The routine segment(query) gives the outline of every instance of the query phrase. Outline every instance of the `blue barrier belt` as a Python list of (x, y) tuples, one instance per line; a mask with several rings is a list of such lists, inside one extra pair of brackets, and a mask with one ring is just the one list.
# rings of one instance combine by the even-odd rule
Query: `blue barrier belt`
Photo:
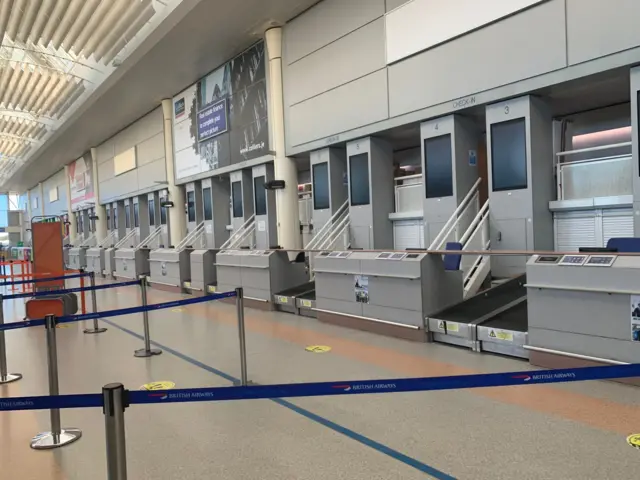
[(272, 385), (243, 387), (221, 387), (171, 390), (167, 391), (129, 391), (129, 400), (131, 404), (167, 403), (253, 399), (265, 399), (322, 396), (429, 391), (493, 387), (558, 383), (621, 378), (640, 377), (640, 363), (630, 365), (591, 367), (569, 369), (515, 372), (406, 379), (392, 379)]
[(97, 285), (93, 287), (89, 286), (58, 290), (47, 291), (43, 292), (27, 292), (18, 294), (4, 295), (2, 300), (7, 300), (24, 298), (37, 297), (52, 295), (58, 295), (86, 291), (99, 290), (122, 287), (135, 285), (139, 285), (140, 281), (138, 280), (131, 281), (102, 285)]
[(95, 394), (76, 394), (70, 395), (48, 396), (19, 397), (15, 398), (0, 398), (0, 411), (29, 410), (37, 410), (57, 408), (61, 409), (76, 408), (103, 407), (103, 399), (102, 394), (97, 393)]
[[(174, 403), (304, 397), (413, 392), (512, 386), (519, 386), (640, 377), (640, 364), (591, 367), (568, 369), (528, 371), (437, 377), (308, 383), (270, 385), (243, 387), (223, 387), (180, 389), (164, 391), (128, 391), (128, 400), (130, 404)], [(81, 408), (102, 406), (102, 398), (100, 394), (71, 395), (32, 397), (17, 397), (0, 399), (0, 411), (45, 409), (50, 408)]]
[(10, 282), (4, 282), (0, 283), (0, 286), (6, 286), (35, 283), (52, 281), (61, 280), (65, 280), (90, 276), (90, 273), (78, 273), (73, 275), (53, 277), (40, 278), (27, 280), (22, 280)]
[[(145, 311), (151, 311), (188, 305), (235, 297), (236, 293), (234, 291), (181, 300), (149, 305), (148, 306), (132, 307), (121, 309), (91, 313), (69, 316), (56, 317), (57, 324), (68, 323), (72, 323), (81, 321), (127, 315), (138, 313)], [(44, 319), (32, 319), (27, 321), (10, 323), (4, 324), (0, 324), (0, 331), (12, 330), (17, 329), (44, 325)]]

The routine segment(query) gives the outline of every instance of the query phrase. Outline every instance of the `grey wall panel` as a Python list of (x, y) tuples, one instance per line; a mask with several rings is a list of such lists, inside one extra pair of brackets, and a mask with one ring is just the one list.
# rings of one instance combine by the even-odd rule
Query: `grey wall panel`
[(385, 0), (324, 0), (288, 24), (285, 29), (284, 45), (285, 53), (285, 62), (289, 64), (317, 50), (364, 25), (385, 14)]
[(640, 3), (636, 0), (566, 0), (567, 22), (568, 55), (570, 64), (575, 64), (635, 47), (640, 46), (640, 31), (637, 26), (640, 15)]
[[(137, 144), (136, 148), (137, 164), (138, 167), (151, 163), (159, 159), (164, 159), (165, 154), (164, 145), (164, 136), (163, 132), (159, 132), (151, 137)], [(158, 178), (155, 180), (166, 180), (166, 178)]]
[[(66, 181), (64, 169), (58, 172), (43, 182), (44, 198), (41, 200), (44, 205), (44, 210), (47, 215), (59, 215), (68, 210), (66, 190)], [(58, 200), (50, 203), (50, 192), (53, 188), (57, 188)]]
[(380, 18), (301, 59), (287, 68), (287, 104), (292, 105), (361, 77), (385, 67), (384, 19)]
[(393, 65), (389, 67), (389, 100), (391, 117), (399, 115), (549, 72), (566, 67), (566, 49), (564, 0), (553, 0), (541, 5)]
[(389, 114), (387, 100), (387, 73), (385, 68), (369, 75), (298, 104), (290, 108), (289, 115), (289, 130), (287, 138), (291, 145), (300, 144), (349, 130), (370, 123), (386, 119)]
[(158, 188), (158, 180), (166, 181), (166, 168), (164, 158), (144, 165), (137, 169), (138, 181), (137, 188), (141, 190), (151, 188), (153, 187)]
[(386, 11), (388, 12), (412, 0), (386, 0)]
[(101, 184), (106, 182), (114, 177), (114, 170), (113, 157), (110, 158), (101, 163), (98, 164), (98, 177)]
[(114, 142), (112, 138), (96, 148), (98, 163), (99, 164), (106, 162), (114, 157), (115, 153), (114, 146)]

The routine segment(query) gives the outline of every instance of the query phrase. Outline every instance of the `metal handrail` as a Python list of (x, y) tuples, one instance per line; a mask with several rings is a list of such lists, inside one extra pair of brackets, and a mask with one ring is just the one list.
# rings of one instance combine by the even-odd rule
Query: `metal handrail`
[(96, 240), (96, 235), (97, 234), (93, 233), (80, 244), (79, 247), (87, 247), (91, 246), (89, 245), (92, 241)]
[(560, 157), (563, 156), (577, 155), (578, 154), (611, 149), (626, 147), (631, 147), (633, 142), (623, 142), (621, 143), (604, 145), (575, 150), (560, 152), (556, 153), (556, 156)]
[(204, 220), (180, 242), (176, 247), (176, 251), (183, 251), (187, 246), (192, 245), (199, 235), (204, 231), (205, 227)]
[(255, 232), (255, 223), (253, 223), (244, 230), (242, 234), (236, 237), (234, 241), (228, 248), (231, 249), (235, 249), (242, 245), (241, 244)]
[(255, 219), (255, 215), (252, 215), (240, 228), (233, 233), (229, 238), (219, 249), (222, 250), (233, 248), (231, 245), (235, 244), (239, 236), (240, 237), (244, 237), (246, 232), (244, 232), (252, 226), (255, 231), (255, 224), (254, 226)]
[(137, 233), (137, 228), (134, 228), (129, 231), (125, 236), (114, 245), (114, 248), (121, 248), (129, 241), (133, 238), (134, 238)]
[(477, 230), (488, 215), (489, 209), (489, 201), (487, 200), (480, 210), (463, 235), (460, 240), (460, 241), (464, 248), (469, 240)]
[(482, 179), (478, 177), (478, 179), (461, 202), (439, 233), (433, 241), (429, 248), (431, 250), (440, 250), (442, 247), (442, 243), (444, 243), (451, 233), (457, 224), (458, 220), (463, 217), (460, 215), (464, 212), (479, 193), (479, 189)]
[[(348, 215), (344, 215), (341, 220), (330, 233), (324, 243), (318, 245), (317, 250), (330, 250), (334, 247), (336, 242), (344, 232), (346, 228), (348, 228), (350, 224), (350, 218)], [(345, 247), (349, 247), (346, 244)]]
[(318, 249), (317, 244), (324, 240), (325, 237), (331, 233), (331, 231), (334, 227), (335, 222), (346, 213), (348, 214), (348, 210), (349, 200), (346, 200), (336, 211), (332, 216), (325, 224), (309, 242), (305, 248), (308, 249)]
[(162, 227), (158, 226), (151, 233), (136, 246), (136, 249), (148, 246), (149, 245), (156, 239), (159, 238), (162, 232)]
[(103, 248), (109, 246), (113, 241), (115, 233), (114, 231), (110, 231), (107, 235), (107, 236), (103, 238), (103, 240), (98, 243), (97, 247), (101, 247)]

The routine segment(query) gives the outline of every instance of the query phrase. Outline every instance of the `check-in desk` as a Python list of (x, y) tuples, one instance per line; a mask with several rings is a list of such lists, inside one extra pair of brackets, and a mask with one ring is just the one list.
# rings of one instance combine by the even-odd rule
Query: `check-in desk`
[(217, 255), (216, 259), (217, 279), (218, 283), (217, 290), (221, 292), (231, 291), (239, 287), (243, 288), (245, 304), (254, 308), (273, 310), (273, 297), (278, 293), (308, 281), (304, 263), (292, 263), (289, 259), (287, 252), (279, 250), (264, 251), (260, 250), (220, 250)]
[(179, 250), (172, 248), (159, 248), (151, 251), (149, 258), (150, 275), (149, 281), (151, 285), (160, 288), (183, 291), (185, 288), (185, 281), (187, 285), (191, 278), (191, 271), (190, 256), (193, 250), (189, 248)]
[(68, 249), (68, 260), (67, 264), (69, 269), (73, 269), (77, 270), (81, 269), (85, 269), (87, 265), (87, 251), (89, 247), (81, 246), (73, 247)]
[(102, 275), (105, 268), (105, 248), (98, 246), (87, 249), (86, 254), (86, 272), (94, 272), (95, 274)]
[(194, 293), (203, 293), (205, 294), (217, 292), (217, 275), (215, 263), (218, 250), (210, 249), (196, 249), (191, 252), (190, 257), (190, 280), (186, 286)]
[(423, 320), (430, 313), (462, 301), (463, 295), (463, 279), (461, 270), (447, 271), (441, 256), (418, 253), (386, 253), (348, 251), (344, 252), (323, 252), (315, 257), (314, 268), (316, 287), (316, 312), (319, 320), (340, 325), (418, 341), (427, 341)]
[(143, 247), (136, 247), (132, 248), (120, 248), (115, 251), (115, 269), (114, 276), (118, 278), (138, 279), (141, 275), (149, 275), (150, 271), (150, 249)]
[(584, 366), (589, 364), (632, 363), (640, 362), (640, 268), (640, 256), (618, 256), (614, 254), (580, 254), (564, 256), (550, 255), (532, 257), (527, 264), (527, 294), (530, 360), (533, 364), (548, 367)]

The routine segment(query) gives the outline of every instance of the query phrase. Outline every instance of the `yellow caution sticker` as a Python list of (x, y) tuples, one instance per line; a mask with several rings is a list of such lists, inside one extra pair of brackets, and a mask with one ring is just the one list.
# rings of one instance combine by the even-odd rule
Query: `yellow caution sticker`
[(184, 311), (184, 308), (175, 308), (171, 310), (171, 311), (175, 313), (179, 313)]
[(71, 328), (69, 327), (72, 325), (68, 324), (60, 324), (56, 325), (56, 328), (61, 329)]
[(438, 321), (438, 329), (441, 330), (445, 330), (449, 332), (455, 333), (459, 332), (459, 324), (454, 322), (452, 322)]
[(155, 391), (159, 391), (172, 389), (175, 387), (175, 383), (170, 381), (159, 381), (157, 382), (152, 382), (145, 384), (140, 387), (140, 390)]
[(634, 434), (627, 437), (627, 442), (629, 445), (640, 449), (640, 434)]
[(305, 299), (301, 300), (301, 306), (305, 308), (312, 308), (312, 302), (309, 300), (303, 300)]
[(191, 282), (189, 282), (185, 281), (184, 283), (183, 281), (183, 287), (186, 289), (191, 289)]
[(504, 341), (513, 342), (513, 334), (506, 331), (491, 329), (489, 335), (490, 338)]
[(288, 297), (282, 296), (278, 296), (278, 301), (282, 304), (287, 304), (288, 302)]
[(309, 346), (305, 348), (306, 351), (314, 353), (325, 353), (330, 351), (332, 347), (327, 346), (315, 345), (313, 346)]
[(208, 286), (207, 289), (208, 293), (216, 293), (216, 287), (214, 286)]

